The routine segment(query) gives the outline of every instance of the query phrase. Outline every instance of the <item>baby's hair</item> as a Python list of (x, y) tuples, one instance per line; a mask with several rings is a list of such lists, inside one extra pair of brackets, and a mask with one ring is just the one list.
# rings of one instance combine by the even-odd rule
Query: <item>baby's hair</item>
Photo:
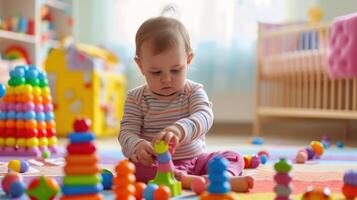
[(141, 51), (142, 46), (145, 41), (151, 42), (153, 47), (153, 54), (156, 55), (161, 53), (179, 44), (181, 38), (184, 43), (186, 52), (188, 54), (192, 52), (190, 44), (190, 39), (187, 31), (183, 24), (178, 20), (174, 18), (168, 17), (160, 16), (158, 17), (154, 17), (147, 20), (140, 26), (136, 34), (135, 40), (136, 44), (136, 57), (140, 57)]

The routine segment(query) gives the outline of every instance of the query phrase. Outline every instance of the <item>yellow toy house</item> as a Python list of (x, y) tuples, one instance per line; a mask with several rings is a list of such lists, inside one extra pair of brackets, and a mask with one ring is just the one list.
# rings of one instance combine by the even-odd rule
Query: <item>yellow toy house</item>
[(68, 46), (56, 48), (51, 50), (45, 62), (45, 68), (48, 75), (49, 84), (52, 92), (57, 130), (57, 135), (64, 136), (73, 130), (72, 123), (76, 117), (89, 117), (92, 121), (92, 131), (98, 136), (110, 136), (119, 134), (120, 123), (123, 113), (125, 95), (126, 81), (125, 77), (120, 71), (118, 58), (110, 52), (100, 48), (92, 46), (80, 44), (72, 44)]

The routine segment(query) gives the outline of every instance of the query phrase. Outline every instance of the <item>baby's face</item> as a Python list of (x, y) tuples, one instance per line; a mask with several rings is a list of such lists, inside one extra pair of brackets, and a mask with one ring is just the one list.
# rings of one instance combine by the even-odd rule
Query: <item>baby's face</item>
[(169, 49), (159, 54), (155, 55), (153, 53), (153, 49), (150, 42), (144, 42), (142, 46), (140, 58), (136, 60), (139, 66), (142, 73), (145, 77), (150, 91), (161, 96), (170, 96), (175, 94), (183, 88), (185, 84), (188, 65), (192, 59), (192, 54), (187, 55), (185, 48), (183, 43)]

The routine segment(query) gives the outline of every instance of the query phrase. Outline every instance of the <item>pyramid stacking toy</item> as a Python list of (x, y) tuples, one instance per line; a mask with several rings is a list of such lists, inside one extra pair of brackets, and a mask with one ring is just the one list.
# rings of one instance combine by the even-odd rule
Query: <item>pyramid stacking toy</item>
[(52, 100), (46, 74), (35, 66), (18, 66), (10, 71), (10, 78), (6, 92), (0, 102), (0, 156), (33, 156), (37, 157), (41, 156), (41, 152), (50, 152), (53, 154), (57, 152), (57, 142)]
[(292, 199), (290, 196), (292, 192), (292, 189), (290, 183), (292, 180), (291, 175), (290, 177), (289, 172), (292, 168), (291, 163), (290, 165), (289, 161), (284, 158), (280, 158), (278, 162), (274, 164), (274, 168), (277, 173), (275, 174), (274, 179), (277, 185), (273, 188), (276, 194), (275, 200), (283, 199), (287, 200)]
[(116, 172), (116, 176), (113, 181), (114, 185), (113, 190), (115, 194), (116, 200), (135, 200), (136, 198), (135, 196), (136, 190), (135, 186), (136, 180), (134, 173), (135, 173), (135, 166), (130, 161), (126, 160), (122, 160), (115, 168)]
[(229, 175), (227, 171), (228, 162), (225, 158), (217, 156), (216, 156), (209, 161), (208, 166), (208, 175), (209, 183), (207, 188), (207, 192), (202, 193), (200, 197), (201, 200), (232, 200), (236, 199), (231, 191), (231, 186), (229, 182)]
[(103, 189), (102, 185), (101, 180), (100, 170), (98, 166), (98, 158), (96, 154), (96, 147), (93, 142), (95, 139), (93, 133), (89, 132), (90, 127), (91, 123), (89, 119), (76, 119), (73, 125), (75, 132), (69, 134), (68, 137), (70, 141), (67, 147), (67, 154), (65, 158), (66, 164), (64, 167), (64, 174), (62, 190), (63, 195), (60, 200), (73, 200), (77, 199), (96, 200), (100, 200), (104, 198), (100, 193)]
[(157, 154), (158, 166), (157, 173), (154, 179), (149, 181), (149, 183), (153, 183), (159, 185), (165, 185), (170, 188), (171, 192), (171, 194), (173, 197), (181, 194), (181, 182), (180, 182), (175, 179), (173, 171), (174, 171), (174, 167), (172, 161), (171, 155), (169, 151), (169, 145), (164, 142), (165, 141), (160, 141), (160, 142), (154, 145), (154, 149)]

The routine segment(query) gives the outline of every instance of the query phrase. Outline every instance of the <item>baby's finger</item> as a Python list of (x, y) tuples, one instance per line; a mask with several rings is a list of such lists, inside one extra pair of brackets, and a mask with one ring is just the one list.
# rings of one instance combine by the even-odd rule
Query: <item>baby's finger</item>
[(131, 156), (130, 160), (133, 162), (137, 163), (138, 161), (137, 155), (132, 155), (134, 156)]
[(166, 144), (169, 144), (173, 137), (173, 133), (172, 132), (168, 132), (164, 135), (166, 136), (163, 138)]
[(154, 149), (153, 146), (147, 146), (146, 150), (145, 148), (146, 152), (150, 155), (151, 158), (151, 156), (156, 154)]
[(174, 136), (170, 142), (173, 146), (174, 148), (178, 146), (179, 140), (178, 142), (178, 137)]

